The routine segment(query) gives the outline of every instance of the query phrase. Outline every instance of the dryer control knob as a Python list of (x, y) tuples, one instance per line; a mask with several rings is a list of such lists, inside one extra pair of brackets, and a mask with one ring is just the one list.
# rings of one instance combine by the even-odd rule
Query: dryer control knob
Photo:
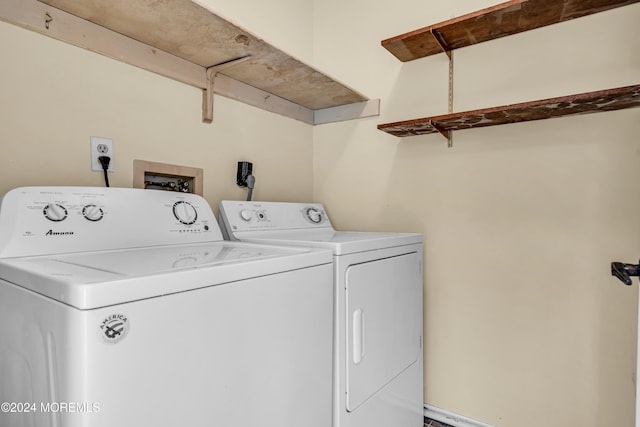
[(186, 225), (190, 225), (195, 223), (197, 219), (197, 212), (194, 206), (188, 202), (184, 201), (177, 201), (173, 206), (173, 211), (174, 215), (181, 223)]
[(65, 207), (59, 204), (54, 203), (50, 203), (43, 209), (43, 213), (46, 218), (52, 221), (57, 222), (62, 221), (67, 218), (68, 213)]
[(242, 209), (240, 212), (240, 216), (242, 220), (246, 221), (250, 221), (252, 218), (252, 212), (246, 209)]
[(321, 211), (317, 209), (312, 207), (312, 208), (307, 208), (306, 213), (308, 220), (315, 224), (320, 224), (323, 220), (323, 216)]

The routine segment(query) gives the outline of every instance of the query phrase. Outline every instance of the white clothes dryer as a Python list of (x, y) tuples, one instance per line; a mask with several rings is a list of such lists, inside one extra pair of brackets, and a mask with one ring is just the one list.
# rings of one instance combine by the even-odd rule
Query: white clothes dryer
[(113, 188), (69, 187), (29, 187), (12, 190), (0, 202), (0, 425), (4, 427), (208, 427), (215, 426), (326, 427), (331, 424), (332, 327), (333, 303), (331, 251), (268, 246), (224, 241), (209, 205), (197, 195), (170, 192)]
[(334, 230), (322, 204), (266, 202), (222, 201), (219, 206), (220, 212), (219, 220), (225, 239), (265, 244), (329, 249), (333, 252), (335, 297), (334, 344), (334, 427), (421, 427), (423, 423), (423, 352), (422, 328), (423, 320), (422, 301), (423, 285), (422, 266), (423, 240), (421, 234), (407, 233), (348, 232)]

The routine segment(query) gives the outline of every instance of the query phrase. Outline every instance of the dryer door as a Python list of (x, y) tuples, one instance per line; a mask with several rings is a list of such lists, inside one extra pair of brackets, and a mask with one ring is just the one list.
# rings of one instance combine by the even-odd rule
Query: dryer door
[(361, 404), (391, 381), (409, 366), (417, 361), (422, 350), (422, 283), (421, 260), (416, 252), (353, 265), (346, 269), (346, 356), (346, 410), (355, 411)]

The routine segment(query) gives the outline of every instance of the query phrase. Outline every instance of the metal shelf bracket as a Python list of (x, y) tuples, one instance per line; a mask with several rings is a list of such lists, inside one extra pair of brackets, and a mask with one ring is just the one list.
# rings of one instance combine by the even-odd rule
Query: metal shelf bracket
[[(429, 30), (444, 53), (448, 56), (449, 60), (448, 89), (448, 112), (453, 114), (453, 102), (454, 66), (454, 55), (453, 50), (449, 47), (441, 33), (434, 29)], [(445, 131), (442, 127), (437, 125), (433, 122), (431, 122), (432, 126), (440, 133), (447, 138), (449, 148), (453, 147), (453, 132), (449, 131)]]

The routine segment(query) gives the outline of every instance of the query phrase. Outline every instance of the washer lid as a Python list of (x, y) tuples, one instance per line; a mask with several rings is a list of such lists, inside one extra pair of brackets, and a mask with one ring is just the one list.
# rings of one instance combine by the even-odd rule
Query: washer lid
[(341, 255), (413, 244), (422, 243), (423, 239), (422, 234), (412, 233), (359, 232), (337, 231), (330, 229), (321, 230), (293, 230), (249, 232), (236, 232), (235, 237), (239, 240), (247, 242), (292, 246), (300, 246), (330, 249), (336, 255)]
[(80, 309), (90, 309), (154, 297), (263, 276), (296, 269), (332, 263), (331, 252), (304, 248), (289, 248), (259, 245), (237, 242), (211, 242), (191, 245), (177, 245), (110, 251), (88, 252), (50, 256), (12, 258), (0, 260), (0, 278), (43, 295)]

